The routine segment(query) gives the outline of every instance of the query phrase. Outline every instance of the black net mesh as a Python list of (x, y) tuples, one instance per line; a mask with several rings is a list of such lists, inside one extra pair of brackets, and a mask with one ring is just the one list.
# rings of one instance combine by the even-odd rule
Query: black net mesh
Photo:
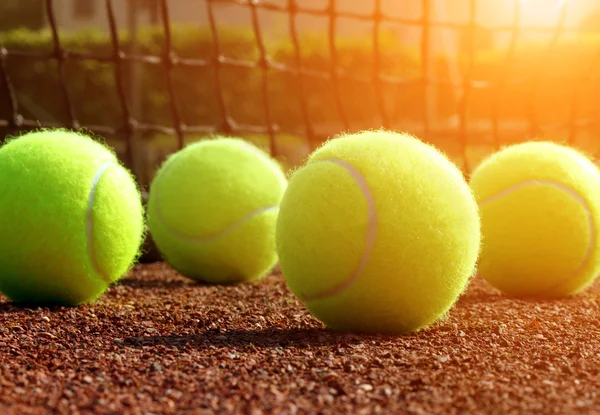
[[(593, 155), (598, 151), (598, 66), (600, 62), (600, 36), (591, 17), (594, 2), (547, 0), (545, 8), (531, 9), (530, 0), (406, 0), (402, 1), (284, 0), (145, 0), (81, 2), (75, 12), (58, 0), (38, 1), (43, 28), (36, 36), (15, 30), (0, 37), (0, 135), (4, 136), (39, 127), (84, 128), (107, 139), (144, 185), (151, 179), (154, 169), (169, 153), (208, 134), (242, 135), (294, 166), (325, 139), (339, 133), (381, 127), (410, 132), (446, 151), (467, 173), (481, 158), (505, 144), (532, 139), (552, 139), (579, 146)], [(100, 15), (97, 32), (75, 30), (65, 13), (94, 13)], [(532, 11), (548, 15), (545, 21), (536, 22), (530, 15)], [(584, 10), (581, 17), (570, 19), (571, 8)], [(190, 16), (181, 13), (184, 2)]]

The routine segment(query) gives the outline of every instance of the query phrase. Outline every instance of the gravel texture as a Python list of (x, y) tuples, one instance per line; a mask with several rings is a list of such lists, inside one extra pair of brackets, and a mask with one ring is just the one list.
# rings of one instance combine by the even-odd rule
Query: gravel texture
[(310, 316), (287, 289), (282, 277), (276, 273), (259, 283), (214, 287), (201, 285), (181, 277), (162, 263), (140, 265), (125, 279), (93, 305), (74, 308), (19, 308), (0, 298), (0, 414), (74, 413), (133, 414), (276, 413), (532, 413), (588, 413), (600, 411), (600, 333), (598, 284), (579, 296), (558, 301), (528, 301), (507, 299), (476, 278), (447, 319), (420, 333), (401, 336), (365, 336), (330, 332)]

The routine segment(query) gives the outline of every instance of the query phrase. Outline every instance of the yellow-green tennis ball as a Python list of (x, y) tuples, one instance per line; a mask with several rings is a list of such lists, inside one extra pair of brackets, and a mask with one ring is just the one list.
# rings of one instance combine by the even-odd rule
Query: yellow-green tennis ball
[(16, 302), (74, 305), (94, 301), (111, 284), (124, 275), (137, 257), (144, 230), (142, 201), (137, 187), (129, 172), (120, 165), (115, 154), (101, 144), (86, 136), (62, 130), (43, 130), (12, 139), (0, 149), (0, 291)]
[(480, 206), (482, 224), (483, 244), (478, 270), (480, 275), (492, 285), (506, 293), (517, 296), (558, 297), (574, 294), (583, 290), (593, 281), (600, 271), (600, 245), (597, 240), (600, 230), (600, 172), (586, 156), (571, 148), (550, 142), (528, 142), (508, 147), (494, 154), (482, 162), (473, 172), (470, 183)]
[(414, 331), (429, 325), (443, 316), (452, 306), (465, 288), (474, 270), (480, 244), (480, 228), (477, 206), (471, 191), (458, 168), (436, 149), (409, 135), (383, 131), (368, 131), (333, 139), (312, 154), (306, 165), (293, 174), (280, 207), (276, 238), (281, 267), (290, 289), (304, 302), (311, 313), (334, 330), (362, 332), (398, 333)]
[(156, 245), (171, 266), (187, 277), (208, 283), (221, 284), (261, 279), (277, 262), (274, 238), (279, 204), (287, 183), (286, 178), (280, 166), (263, 151), (241, 139), (218, 137), (210, 140), (203, 140), (190, 145), (170, 157), (161, 167), (151, 185), (149, 198), (148, 217), (149, 228)]

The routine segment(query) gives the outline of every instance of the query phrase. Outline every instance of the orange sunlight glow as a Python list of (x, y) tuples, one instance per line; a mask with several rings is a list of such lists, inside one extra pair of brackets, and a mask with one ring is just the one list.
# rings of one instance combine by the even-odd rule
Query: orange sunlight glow
[(522, 23), (528, 25), (545, 26), (554, 25), (559, 21), (561, 13), (567, 4), (567, 0), (521, 0), (521, 15)]

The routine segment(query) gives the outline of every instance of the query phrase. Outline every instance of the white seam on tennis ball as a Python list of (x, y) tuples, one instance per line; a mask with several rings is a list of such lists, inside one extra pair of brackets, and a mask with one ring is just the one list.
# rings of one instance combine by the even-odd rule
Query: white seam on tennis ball
[(101, 279), (108, 283), (112, 282), (109, 276), (103, 272), (97, 261), (94, 245), (94, 240), (93, 227), (94, 223), (93, 216), (93, 207), (95, 199), (97, 187), (102, 176), (105, 172), (115, 161), (105, 161), (98, 169), (93, 179), (88, 199), (88, 203), (86, 215), (87, 229), (87, 245), (89, 258), (92, 266), (97, 275), (101, 276)]
[(195, 243), (199, 244), (213, 242), (231, 233), (244, 223), (261, 214), (268, 211), (279, 208), (278, 205), (264, 207), (255, 210), (247, 214), (243, 217), (229, 226), (225, 229), (217, 234), (203, 237), (193, 237), (182, 234), (169, 227), (163, 219), (157, 201), (156, 206), (156, 212), (159, 220), (168, 231), (176, 237), (191, 243)]
[[(155, 210), (158, 220), (168, 232), (172, 234), (175, 237), (190, 243), (200, 244), (213, 242), (231, 233), (247, 221), (263, 213), (274, 209), (278, 209), (279, 205), (268, 206), (257, 209), (249, 213), (217, 234), (203, 237), (196, 237), (183, 234), (171, 228), (164, 219), (160, 210), (158, 186), (154, 186), (153, 190), (155, 202)], [(171, 158), (171, 163), (165, 166), (161, 174), (163, 177), (171, 168), (174, 164)], [(180, 153), (176, 153), (173, 157), (178, 157)]]
[(585, 257), (577, 268), (572, 273), (568, 278), (539, 292), (541, 294), (555, 289), (577, 277), (577, 276), (585, 266), (591, 257), (592, 250), (596, 240), (596, 236), (591, 209), (587, 201), (578, 193), (573, 189), (559, 182), (545, 179), (543, 180), (537, 179), (539, 180), (529, 180), (510, 187), (494, 195), (482, 200), (479, 204), (481, 206), (492, 202), (526, 186), (535, 185), (549, 185), (563, 191), (572, 197), (583, 206), (587, 214), (590, 233), (590, 239)]
[(367, 203), (368, 219), (367, 230), (365, 240), (365, 248), (357, 266), (350, 276), (339, 284), (323, 292), (311, 295), (304, 295), (300, 298), (306, 302), (318, 300), (338, 295), (352, 286), (356, 281), (365, 268), (370, 258), (375, 243), (377, 230), (378, 219), (373, 195), (365, 177), (351, 164), (339, 159), (332, 158), (316, 161), (319, 162), (328, 162), (333, 163), (345, 169), (354, 180), (361, 191)]

